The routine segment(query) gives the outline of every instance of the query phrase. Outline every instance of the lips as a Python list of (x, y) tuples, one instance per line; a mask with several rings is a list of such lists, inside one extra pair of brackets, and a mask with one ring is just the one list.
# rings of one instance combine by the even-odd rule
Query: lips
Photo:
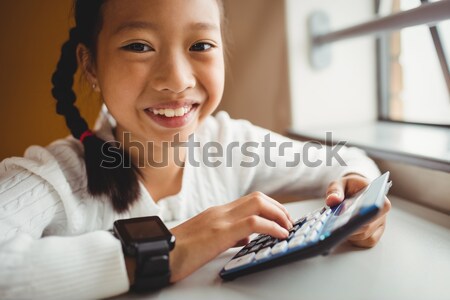
[(146, 108), (146, 110), (163, 109), (167, 109), (165, 108), (172, 109), (176, 109), (182, 107), (195, 105), (193, 104), (199, 104), (199, 102), (192, 100), (180, 100), (178, 101), (173, 101), (157, 104), (153, 106)]
[(178, 116), (176, 117), (182, 116), (186, 114), (192, 109), (193, 105), (184, 105), (184, 106), (173, 109), (171, 108), (164, 108), (156, 109), (158, 108), (148, 109), (148, 111), (152, 112), (156, 115), (162, 115), (168, 117), (173, 117)]
[(166, 128), (178, 128), (186, 126), (187, 124), (191, 122), (200, 104), (193, 102), (179, 102), (175, 103), (167, 103), (154, 106), (150, 108), (144, 109), (145, 112), (150, 118), (152, 120), (159, 125)]

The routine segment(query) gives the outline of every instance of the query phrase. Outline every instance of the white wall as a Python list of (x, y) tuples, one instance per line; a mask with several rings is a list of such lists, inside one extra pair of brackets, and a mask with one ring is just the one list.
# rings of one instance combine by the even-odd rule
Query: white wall
[(377, 98), (376, 94), (375, 37), (364, 37), (332, 43), (332, 61), (330, 66), (325, 69), (318, 71), (313, 69), (310, 64), (308, 51), (310, 46), (307, 25), (307, 20), (312, 11), (321, 10), (329, 14), (331, 30), (336, 30), (375, 18), (374, 17), (374, 0), (286, 0), (286, 15), (288, 42), (291, 103), (292, 128), (298, 130), (307, 128), (322, 127), (332, 128), (339, 125), (372, 121), (376, 119)]

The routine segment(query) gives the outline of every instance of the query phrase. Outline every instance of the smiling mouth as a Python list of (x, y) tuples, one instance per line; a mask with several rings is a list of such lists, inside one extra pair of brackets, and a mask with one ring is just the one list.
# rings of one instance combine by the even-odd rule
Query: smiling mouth
[(197, 104), (189, 104), (176, 108), (149, 108), (145, 111), (150, 112), (156, 115), (159, 115), (164, 116), (170, 118), (177, 117), (181, 117), (187, 114), (194, 108), (199, 105)]
[[(195, 113), (200, 105), (200, 103), (186, 103), (182, 105), (180, 104), (165, 104), (164, 107), (160, 107), (148, 108), (144, 110), (147, 115), (155, 122), (161, 126), (168, 128), (180, 128), (185, 126), (190, 123), (193, 119)], [(173, 107), (167, 107), (171, 105)]]
[(193, 109), (200, 105), (199, 103), (194, 103), (190, 104), (186, 104), (182, 106), (176, 107), (164, 107), (148, 108), (144, 111), (149, 112), (154, 114), (154, 115), (167, 117), (168, 118), (181, 117), (187, 114)]

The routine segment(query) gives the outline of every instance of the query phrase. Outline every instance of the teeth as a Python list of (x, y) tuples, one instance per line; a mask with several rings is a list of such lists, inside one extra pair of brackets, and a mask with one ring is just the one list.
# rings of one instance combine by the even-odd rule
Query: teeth
[(165, 109), (165, 116), (167, 117), (171, 117), (175, 116), (175, 111), (172, 109)]
[(153, 109), (153, 113), (157, 115), (163, 115), (167, 117), (173, 117), (175, 116), (180, 117), (186, 114), (191, 110), (192, 106), (190, 105), (182, 107), (176, 109), (172, 109), (168, 108), (164, 109)]
[(181, 107), (175, 110), (174, 111), (175, 116), (182, 116), (185, 114), (185, 110), (184, 107)]

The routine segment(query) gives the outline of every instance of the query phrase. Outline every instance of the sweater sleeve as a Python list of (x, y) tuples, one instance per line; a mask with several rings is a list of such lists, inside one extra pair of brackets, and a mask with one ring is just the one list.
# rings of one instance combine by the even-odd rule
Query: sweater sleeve
[[(86, 298), (104, 298), (128, 291), (129, 284), (120, 242), (107, 232), (99, 230), (87, 233), (73, 231), (68, 224), (73, 208), (64, 193), (64, 184), (54, 185), (58, 181), (51, 179), (64, 177), (57, 163), (52, 163), (23, 158), (11, 158), (0, 163), (0, 298), (5, 299), (29, 298), (44, 299), (59, 299), (67, 297)], [(54, 232), (66, 236), (51, 236)]]
[(222, 112), (217, 115), (221, 130), (219, 136), (226, 144), (237, 141), (241, 144), (240, 157), (232, 163), (239, 169), (239, 185), (241, 189), (241, 194), (247, 194), (253, 191), (259, 191), (269, 194), (283, 194), (317, 196), (323, 196), (328, 185), (333, 181), (349, 173), (358, 173), (371, 180), (377, 177), (380, 173), (374, 162), (361, 150), (353, 147), (337, 146), (339, 148), (333, 148), (322, 145), (300, 142), (256, 126), (245, 120), (232, 120), (226, 113)]
[[(319, 196), (324, 196), (327, 188), (331, 182), (340, 178), (349, 173), (357, 173), (371, 180), (375, 179), (380, 173), (378, 168), (372, 160), (365, 155), (364, 151), (354, 147), (336, 146), (336, 148), (323, 145), (296, 141), (274, 133), (270, 133), (275, 146), (270, 152), (276, 167), (260, 167), (254, 175), (254, 179), (250, 187), (251, 190), (263, 190), (269, 194), (298, 194)], [(281, 148), (283, 143), (290, 146), (284, 149), (284, 154)], [(258, 127), (255, 131), (259, 131)]]

